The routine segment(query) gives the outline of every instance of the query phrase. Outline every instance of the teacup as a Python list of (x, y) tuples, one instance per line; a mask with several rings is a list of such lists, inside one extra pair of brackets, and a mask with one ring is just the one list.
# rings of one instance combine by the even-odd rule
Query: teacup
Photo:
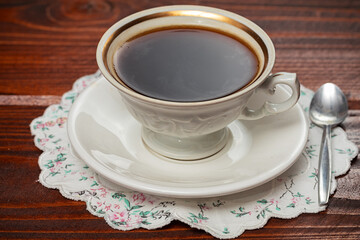
[[(154, 8), (139, 12), (122, 19), (107, 30), (99, 42), (96, 55), (98, 65), (105, 78), (118, 89), (128, 110), (143, 126), (142, 137), (144, 143), (152, 151), (157, 154), (171, 159), (182, 160), (194, 160), (203, 159), (213, 155), (222, 150), (229, 140), (229, 132), (226, 126), (237, 119), (255, 120), (266, 116), (284, 112), (296, 104), (300, 94), (300, 86), (295, 73), (287, 73), (283, 72), (271, 74), (275, 59), (275, 51), (272, 41), (262, 29), (249, 20), (236, 14), (221, 9), (199, 6), (177, 5)], [(114, 66), (114, 57), (119, 47), (131, 40), (148, 33), (158, 31), (162, 29), (173, 29), (175, 28), (206, 29), (239, 39), (252, 49), (258, 61), (258, 69), (254, 77), (243, 87), (223, 96), (208, 100), (200, 101), (180, 101), (163, 100), (145, 95), (131, 88), (119, 77)], [(253, 109), (249, 107), (253, 101), (259, 101), (258, 95), (272, 95), (276, 92), (275, 85), (284, 84), (290, 87), (292, 92), (290, 97), (282, 103), (263, 101), (260, 108)]]

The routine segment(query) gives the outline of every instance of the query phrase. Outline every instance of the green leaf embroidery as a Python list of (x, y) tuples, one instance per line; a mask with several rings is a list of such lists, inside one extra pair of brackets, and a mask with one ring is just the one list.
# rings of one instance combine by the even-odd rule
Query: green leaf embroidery
[(244, 216), (248, 214), (248, 212), (243, 212), (245, 213), (238, 213), (237, 212), (236, 217), (240, 217)]
[(60, 174), (60, 172), (52, 172), (49, 174), (53, 177), (58, 174)]
[(99, 185), (95, 180), (92, 185), (91, 186), (91, 187), (95, 186), (99, 186)]
[(44, 165), (45, 167), (49, 169), (55, 166), (54, 165), (54, 164), (52, 160), (47, 160), (49, 161), (45, 164)]
[(305, 199), (306, 203), (306, 204), (310, 205), (310, 204), (314, 203), (309, 197)]
[(105, 212), (101, 209), (96, 212), (100, 214), (105, 214)]
[(296, 197), (304, 197), (304, 195), (301, 195), (298, 191), (296, 195), (293, 196)]
[(78, 180), (80, 181), (84, 181), (88, 179), (87, 177), (83, 176), (80, 177), (82, 178)]
[(291, 208), (295, 208), (295, 204), (293, 203), (290, 204), (286, 207)]
[(208, 220), (207, 216), (206, 218), (202, 213), (197, 214), (199, 215), (192, 214), (194, 213), (189, 213), (190, 217), (187, 218), (190, 219), (192, 223), (199, 223), (199, 220)]
[(335, 148), (336, 151), (340, 154), (346, 154), (350, 156), (353, 155), (354, 151), (354, 150), (349, 149), (343, 150), (344, 149), (339, 149)]
[(139, 214), (139, 216), (143, 218), (147, 218), (147, 215), (151, 214), (150, 213), (150, 211), (144, 211), (146, 212), (141, 211)]
[(117, 222), (113, 220), (112, 223), (117, 226), (124, 225), (128, 224), (124, 221), (125, 222)]
[(265, 210), (264, 210), (260, 211), (261, 212), (257, 215), (257, 219), (260, 219), (260, 217), (265, 218)]
[(263, 199), (258, 201), (257, 202), (257, 203), (266, 204), (269, 202), (265, 199)]
[(136, 206), (132, 206), (130, 209), (130, 211), (133, 210), (138, 209), (144, 206), (138, 205), (134, 205)]
[(125, 206), (127, 210), (130, 210), (130, 203), (128, 199), (124, 198), (123, 197), (125, 204)]
[(314, 147), (317, 145), (309, 145), (311, 146), (306, 146), (305, 151), (305, 152), (310, 159), (312, 159), (312, 157), (316, 157), (317, 155), (315, 154), (316, 150)]
[(74, 103), (76, 97), (76, 93), (72, 92), (73, 93), (69, 93), (68, 96), (64, 97), (66, 98), (64, 99), (71, 100), (72, 103)]
[(127, 196), (122, 193), (117, 192), (113, 194), (112, 193), (112, 198), (117, 199), (121, 199)]
[(65, 161), (67, 158), (64, 156), (67, 155), (63, 153), (59, 153), (57, 156), (57, 160), (56, 158), (55, 162)]
[(146, 220), (145, 220), (141, 222), (142, 224), (146, 225), (150, 225), (152, 223), (150, 223)]
[(236, 212), (235, 210), (229, 211), (233, 214), (235, 214), (235, 217), (240, 217), (250, 214), (250, 212), (246, 212), (243, 210), (246, 210), (242, 207), (239, 207), (239, 211), (241, 212)]

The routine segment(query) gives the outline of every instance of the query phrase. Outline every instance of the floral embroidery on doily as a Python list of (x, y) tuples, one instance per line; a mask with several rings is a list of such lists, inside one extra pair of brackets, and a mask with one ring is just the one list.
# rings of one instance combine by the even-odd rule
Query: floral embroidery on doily
[[(81, 200), (86, 202), (88, 211), (97, 216), (103, 217), (110, 226), (116, 229), (127, 230), (138, 228), (154, 229), (169, 224), (172, 220), (176, 219), (186, 223), (195, 228), (202, 229), (219, 238), (233, 238), (238, 236), (248, 229), (262, 228), (271, 217), (286, 218), (293, 218), (302, 213), (323, 211), (326, 207), (319, 207), (317, 197), (317, 171), (318, 159), (322, 130), (310, 123), (308, 140), (304, 150), (298, 161), (287, 171), (273, 180), (259, 187), (241, 193), (216, 198), (200, 199), (172, 199), (164, 197), (153, 196), (126, 189), (111, 183), (100, 177), (72, 152), (66, 129), (67, 118), (71, 107), (77, 96), (95, 81), (105, 81), (99, 70), (95, 74), (82, 77), (75, 82), (72, 90), (64, 94), (60, 104), (49, 106), (41, 117), (34, 119), (30, 126), (36, 147), (44, 151), (39, 158), (39, 165), (42, 170), (39, 179), (42, 184), (49, 188), (59, 189), (64, 197), (75, 200)], [(332, 137), (334, 149), (334, 167), (331, 192), (335, 192), (336, 184), (335, 177), (347, 172), (350, 167), (350, 162), (358, 153), (357, 147), (347, 139), (346, 133), (340, 128), (335, 128)], [(307, 114), (313, 92), (302, 86), (299, 103)]]

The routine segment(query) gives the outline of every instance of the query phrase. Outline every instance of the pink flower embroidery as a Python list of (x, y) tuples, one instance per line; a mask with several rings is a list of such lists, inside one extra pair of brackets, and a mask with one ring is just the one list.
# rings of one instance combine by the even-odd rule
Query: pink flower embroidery
[(117, 213), (110, 213), (109, 216), (110, 221), (114, 221), (119, 219), (119, 217)]
[(58, 152), (62, 152), (66, 149), (63, 147), (59, 148), (57, 148), (57, 149)]
[(59, 127), (63, 127), (67, 119), (67, 117), (61, 117), (57, 119), (56, 122), (57, 123)]
[(128, 212), (127, 211), (123, 211), (119, 213), (117, 214), (119, 214), (119, 218), (121, 222), (126, 222), (129, 216), (128, 217)]
[(51, 127), (55, 125), (55, 122), (51, 121), (47, 121), (49, 122), (45, 122), (44, 126), (47, 127)]
[[(108, 193), (106, 189), (102, 187), (97, 190), (101, 192), (100, 196), (104, 198), (106, 197)], [(84, 175), (87, 173), (83, 172), (81, 173), (79, 173)]]
[(134, 215), (135, 220), (133, 221), (137, 224), (140, 224), (143, 220), (143, 218), (142, 217), (138, 215)]
[(123, 212), (119, 212), (109, 213), (109, 218), (111, 221), (115, 221), (126, 222), (128, 218), (128, 216), (127, 211), (121, 211)]
[(120, 217), (123, 217), (127, 214), (125, 213), (127, 212), (123, 211), (119, 213)]
[(104, 207), (106, 208), (103, 208), (107, 211), (109, 211), (111, 208), (111, 204)]
[(134, 194), (133, 197), (132, 196), (135, 205), (142, 204), (146, 199), (145, 195), (142, 193), (136, 193), (138, 194)]
[(50, 141), (49, 140), (48, 138), (41, 138), (43, 139), (39, 139), (41, 140), (39, 141), (42, 147), (43, 146), (47, 143), (46, 142)]

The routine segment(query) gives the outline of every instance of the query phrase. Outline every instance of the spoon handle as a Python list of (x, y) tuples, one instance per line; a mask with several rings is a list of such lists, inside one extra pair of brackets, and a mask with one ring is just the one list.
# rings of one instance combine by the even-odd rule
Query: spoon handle
[(318, 177), (319, 191), (319, 203), (320, 205), (327, 204), (329, 198), (331, 179), (331, 172), (332, 166), (331, 168), (332, 163), (331, 144), (331, 127), (332, 126), (328, 125), (324, 127), (324, 129), (322, 139), (320, 154), (319, 165), (319, 173)]

